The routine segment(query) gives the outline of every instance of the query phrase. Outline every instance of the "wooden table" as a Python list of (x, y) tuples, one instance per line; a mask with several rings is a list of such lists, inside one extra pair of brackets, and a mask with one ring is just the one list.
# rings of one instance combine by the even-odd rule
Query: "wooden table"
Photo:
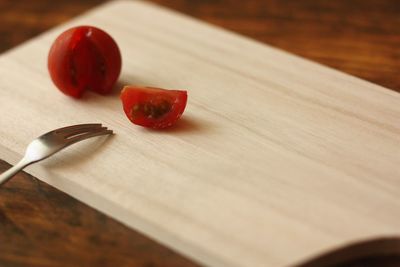
[[(155, 2), (272, 45), (395, 90), (400, 92), (400, 81), (398, 73), (400, 66), (400, 5), (397, 0), (348, 0), (326, 1), (304, 0), (249, 0), (245, 1), (223, 0), (216, 1), (188, 0), (152, 0)], [(137, 232), (128, 228), (55, 189), (22, 172), (0, 189), (0, 266), (165, 266), (186, 267), (198, 265)], [(53, 1), (47, 0), (25, 1), (0, 0), (0, 53), (105, 1), (101, 0), (85, 0)], [(367, 259), (361, 259), (345, 266), (400, 266), (400, 256), (392, 256)], [(0, 160), (0, 171), (7, 169), (10, 165)]]

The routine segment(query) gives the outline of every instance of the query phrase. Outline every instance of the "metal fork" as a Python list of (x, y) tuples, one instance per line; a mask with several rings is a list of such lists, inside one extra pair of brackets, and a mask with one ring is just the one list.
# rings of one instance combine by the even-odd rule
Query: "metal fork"
[(5, 182), (27, 166), (47, 158), (59, 151), (77, 142), (96, 136), (112, 134), (114, 132), (99, 124), (80, 124), (57, 129), (49, 132), (37, 138), (30, 143), (27, 148), (24, 156), (18, 163), (2, 174), (0, 176), (0, 185)]

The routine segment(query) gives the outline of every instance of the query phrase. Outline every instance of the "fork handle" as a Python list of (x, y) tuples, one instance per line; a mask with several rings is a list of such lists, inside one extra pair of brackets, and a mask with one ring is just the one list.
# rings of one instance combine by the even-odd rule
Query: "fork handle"
[(9, 169), (0, 175), (0, 186), (11, 178), (16, 174), (30, 164), (23, 158), (17, 164), (13, 166)]

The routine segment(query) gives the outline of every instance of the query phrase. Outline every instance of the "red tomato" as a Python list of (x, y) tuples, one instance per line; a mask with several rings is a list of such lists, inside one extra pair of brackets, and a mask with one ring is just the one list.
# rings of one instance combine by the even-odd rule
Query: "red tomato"
[(131, 86), (125, 86), (122, 91), (120, 96), (122, 101), (124, 111), (129, 120), (138, 125), (155, 129), (160, 129), (168, 127), (174, 124), (180, 117), (184, 111), (187, 101), (187, 92), (182, 90), (168, 90), (159, 88)]
[(73, 97), (79, 98), (85, 90), (89, 89), (101, 94), (106, 94), (111, 91), (120, 73), (121, 67), (121, 57), (119, 49), (115, 41), (105, 32), (97, 28), (90, 26), (80, 26), (68, 30), (62, 33), (54, 42), (50, 50), (48, 57), (48, 67), (50, 75), (55, 85), (64, 93)]

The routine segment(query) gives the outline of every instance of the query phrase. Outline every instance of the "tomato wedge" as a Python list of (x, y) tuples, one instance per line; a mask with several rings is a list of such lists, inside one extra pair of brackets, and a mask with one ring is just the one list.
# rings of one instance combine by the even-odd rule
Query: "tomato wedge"
[(132, 86), (125, 86), (121, 92), (120, 96), (123, 106), (124, 111), (126, 115), (132, 123), (145, 127), (156, 129), (163, 129), (172, 126), (181, 116), (186, 106), (187, 100), (187, 92), (183, 90), (169, 90), (160, 88)]

